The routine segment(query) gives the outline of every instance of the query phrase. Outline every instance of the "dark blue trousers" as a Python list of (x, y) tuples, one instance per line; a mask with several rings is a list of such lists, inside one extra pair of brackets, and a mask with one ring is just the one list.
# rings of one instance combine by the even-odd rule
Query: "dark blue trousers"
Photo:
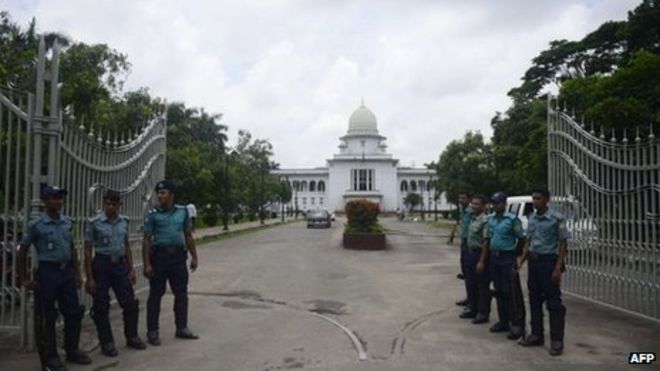
[(122, 258), (114, 263), (110, 256), (97, 254), (94, 258), (92, 266), (93, 275), (97, 286), (93, 301), (92, 316), (96, 324), (99, 340), (101, 344), (106, 344), (114, 341), (109, 321), (108, 315), (110, 304), (109, 290), (112, 289), (119, 304), (123, 310), (124, 322), (124, 330), (126, 338), (132, 338), (137, 336), (137, 320), (139, 313), (139, 308), (129, 276), (129, 269), (126, 259)]
[(543, 311), (542, 306), (545, 301), (549, 313), (550, 325), (550, 335), (552, 341), (563, 341), (564, 333), (564, 324), (566, 309), (562, 303), (560, 286), (552, 282), (551, 277), (557, 261), (556, 257), (554, 258), (535, 258), (531, 257), (529, 261), (528, 270), (528, 286), (530, 303), (531, 325), (531, 333), (543, 338)]
[[(48, 262), (40, 262), (36, 275), (36, 281), (39, 285), (35, 293), (35, 314), (37, 318), (35, 325), (37, 333), (37, 343), (42, 360), (58, 357), (57, 353), (55, 328), (58, 311), (62, 314), (64, 321), (64, 348), (68, 354), (78, 349), (78, 345), (80, 333), (80, 324), (85, 310), (80, 306), (75, 279), (75, 270), (70, 263), (62, 265)], [(57, 302), (57, 310), (55, 305)]]
[(463, 238), (461, 238), (460, 255), (460, 263), (461, 273), (463, 274), (465, 287), (466, 289), (466, 296), (468, 291), (467, 280), (465, 278), (467, 268), (466, 267), (466, 255), (468, 251), (467, 239)]
[(485, 262), (485, 270), (481, 273), (476, 273), (476, 267), (480, 258), (481, 250), (467, 249), (465, 256), (465, 280), (468, 296), (468, 307), (470, 311), (482, 314), (486, 316), (490, 315), (490, 298), (491, 298), (489, 286), (490, 279), (488, 271), (488, 261)]
[(510, 325), (510, 313), (512, 286), (511, 273), (516, 263), (516, 257), (515, 252), (502, 252), (492, 251), (490, 256), (489, 271), (491, 279), (497, 292), (497, 307), (499, 322), (508, 326)]
[(175, 253), (169, 254), (163, 249), (155, 248), (156, 250), (152, 257), (153, 276), (150, 280), (150, 291), (147, 306), (147, 327), (150, 332), (159, 330), (159, 319), (161, 299), (165, 292), (167, 282), (169, 282), (170, 288), (175, 297), (174, 301), (175, 323), (177, 329), (187, 328), (188, 306), (187, 286), (188, 282), (188, 272), (186, 264), (187, 256), (187, 252), (182, 248), (178, 249)]

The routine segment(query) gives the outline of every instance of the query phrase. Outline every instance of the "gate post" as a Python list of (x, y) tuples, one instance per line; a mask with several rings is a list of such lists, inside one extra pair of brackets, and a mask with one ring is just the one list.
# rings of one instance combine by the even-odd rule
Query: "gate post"
[[(42, 183), (54, 184), (58, 171), (60, 147), (61, 118), (59, 106), (59, 88), (58, 84), (59, 70), (59, 58), (60, 46), (56, 40), (53, 46), (53, 51), (50, 69), (46, 70), (46, 52), (45, 39), (42, 37), (39, 43), (38, 54), (36, 84), (36, 93), (33, 107), (28, 114), (30, 124), (32, 129), (33, 151), (31, 155), (31, 187), (30, 210), (27, 220), (40, 212), (41, 202), (40, 196)], [(23, 328), (21, 336), (21, 346), (32, 352), (35, 348), (34, 297), (33, 291), (27, 291), (22, 295), (24, 307), (21, 312)], [(50, 103), (47, 117), (44, 112), (45, 98), (45, 81), (50, 81)], [(45, 175), (43, 169), (44, 143), (48, 149), (47, 153)], [(33, 252), (31, 262), (34, 263), (36, 256)], [(28, 271), (32, 272), (32, 266)]]

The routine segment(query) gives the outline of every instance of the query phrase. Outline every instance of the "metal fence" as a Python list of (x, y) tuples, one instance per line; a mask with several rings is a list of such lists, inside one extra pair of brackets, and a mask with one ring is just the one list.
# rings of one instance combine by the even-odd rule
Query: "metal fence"
[[(62, 212), (74, 219), (74, 237), (80, 258), (82, 255), (82, 239), (85, 220), (100, 210), (105, 189), (118, 190), (123, 196), (122, 213), (130, 218), (130, 239), (132, 243), (134, 266), (142, 267), (141, 238), (142, 221), (153, 197), (153, 185), (165, 176), (166, 120), (164, 112), (159, 112), (147, 123), (133, 133), (102, 135), (91, 122), (88, 128), (63, 123), (60, 107), (58, 82), (59, 48), (55, 45), (48, 60), (43, 39), (40, 43), (37, 70), (36, 94), (0, 90), (0, 220), (2, 244), (2, 263), (0, 323), (0, 333), (17, 335), (16, 345), (33, 349), (32, 299), (20, 286), (15, 273), (17, 247), (27, 220), (41, 211), (40, 191), (44, 184), (56, 184), (70, 191)], [(147, 287), (147, 281), (139, 274), (137, 291)], [(81, 288), (80, 296), (89, 308), (90, 299)]]
[(22, 305), (25, 301), (25, 291), (21, 290), (16, 272), (17, 247), (20, 240), (29, 209), (30, 201), (30, 174), (28, 164), (31, 151), (31, 118), (26, 112), (32, 111), (33, 96), (27, 93), (0, 90), (0, 246), (1, 250), (0, 255), (0, 331), (20, 334), (18, 341), (24, 342), (23, 334), (20, 330), (25, 322), (25, 312)]
[(553, 107), (551, 98), (548, 104), (548, 119), (549, 185), (553, 198), (553, 206), (565, 215), (572, 234), (567, 259), (565, 289), (572, 294), (657, 320), (660, 316), (660, 143), (653, 133), (653, 127), (642, 137), (638, 128), (631, 133), (636, 137), (628, 139), (626, 132), (620, 134), (618, 139), (613, 132), (608, 139), (603, 132), (596, 134), (593, 129), (579, 123), (566, 112)]

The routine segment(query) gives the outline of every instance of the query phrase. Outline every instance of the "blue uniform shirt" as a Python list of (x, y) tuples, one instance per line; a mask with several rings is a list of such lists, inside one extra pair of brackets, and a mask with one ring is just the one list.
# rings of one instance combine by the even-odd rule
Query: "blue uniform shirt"
[(501, 215), (493, 214), (488, 216), (488, 237), (490, 240), (490, 249), (498, 251), (514, 251), (516, 248), (518, 240), (524, 238), (524, 234), (521, 222), (513, 213), (506, 212)]
[(71, 234), (73, 223), (70, 217), (62, 215), (57, 219), (52, 219), (46, 212), (40, 215), (29, 222), (21, 243), (23, 245), (34, 245), (37, 252), (38, 260), (43, 261), (65, 263), (71, 261), (71, 246), (73, 240)]
[(558, 254), (558, 241), (569, 239), (569, 233), (566, 227), (566, 223), (562, 214), (551, 209), (547, 209), (542, 215), (536, 212), (531, 216), (528, 222), (528, 237), (530, 240), (529, 251), (539, 254)]
[(151, 235), (153, 239), (153, 245), (156, 247), (174, 246), (181, 247), (185, 247), (185, 232), (191, 229), (191, 222), (186, 207), (181, 205), (175, 205), (172, 209), (166, 210), (160, 208), (156, 208), (150, 211), (146, 218), (144, 229), (145, 234)]
[(85, 242), (90, 242), (94, 247), (97, 254), (107, 255), (117, 258), (125, 256), (125, 247), (124, 242), (128, 235), (128, 218), (122, 214), (113, 220), (109, 219), (105, 214), (105, 212), (101, 212), (94, 217), (88, 220), (85, 230)]
[(460, 237), (463, 239), (467, 239), (469, 234), (469, 230), (470, 224), (472, 220), (473, 212), (472, 208), (468, 205), (460, 209), (459, 220), (459, 225)]

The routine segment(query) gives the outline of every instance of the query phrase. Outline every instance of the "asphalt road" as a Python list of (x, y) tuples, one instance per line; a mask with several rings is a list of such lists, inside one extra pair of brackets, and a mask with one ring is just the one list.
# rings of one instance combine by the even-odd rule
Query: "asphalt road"
[[(165, 295), (161, 317), (162, 346), (137, 352), (123, 347), (120, 316), (115, 308), (115, 338), (119, 340), (120, 357), (104, 358), (97, 349), (93, 353), (93, 366), (70, 366), (70, 370), (248, 370), (253, 371), (306, 370), (603, 370), (626, 369), (629, 351), (660, 351), (660, 324), (567, 297), (565, 301), (568, 308), (565, 354), (561, 357), (549, 357), (546, 348), (522, 348), (502, 335), (488, 333), (488, 325), (475, 325), (457, 318), (460, 309), (453, 303), (463, 295), (462, 281), (457, 280), (458, 246), (446, 245), (445, 231), (417, 223), (384, 219), (383, 223), (389, 231), (387, 251), (348, 251), (341, 248), (342, 221), (338, 220), (331, 229), (307, 229), (303, 223), (294, 223), (207, 244), (200, 248), (200, 269), (190, 279), (190, 327), (201, 336), (200, 341), (175, 340), (171, 295)], [(0, 370), (38, 370), (35, 354), (2, 354)], [(143, 304), (140, 331), (144, 335), (144, 308)], [(93, 338), (93, 328), (87, 327), (87, 338)]]

